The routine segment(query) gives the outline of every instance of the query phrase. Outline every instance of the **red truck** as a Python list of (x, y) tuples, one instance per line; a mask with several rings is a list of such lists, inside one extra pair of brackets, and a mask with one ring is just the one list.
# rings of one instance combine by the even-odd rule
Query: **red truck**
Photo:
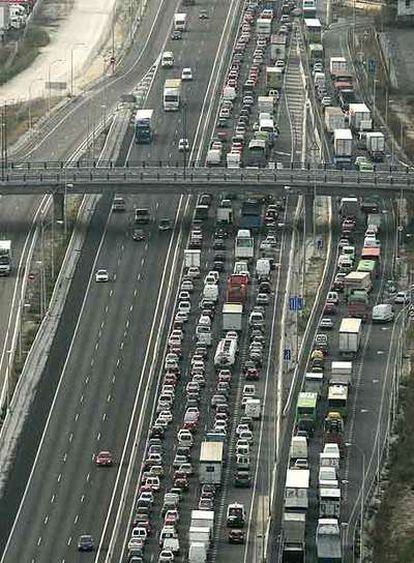
[(226, 302), (233, 303), (240, 303), (244, 304), (246, 300), (247, 292), (248, 276), (241, 274), (234, 274), (229, 277), (227, 283), (227, 291)]

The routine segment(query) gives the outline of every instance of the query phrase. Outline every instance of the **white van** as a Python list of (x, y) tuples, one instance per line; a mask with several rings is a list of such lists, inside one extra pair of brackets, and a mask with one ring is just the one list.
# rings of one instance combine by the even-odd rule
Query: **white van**
[(161, 63), (161, 67), (164, 68), (173, 68), (174, 64), (174, 56), (172, 52), (170, 51), (165, 51), (162, 55)]
[(217, 285), (215, 284), (207, 284), (204, 286), (203, 293), (203, 297), (214, 302), (216, 302), (218, 298), (219, 293), (219, 289)]
[(351, 271), (353, 267), (353, 262), (349, 256), (347, 255), (341, 254), (338, 259), (338, 261), (337, 266), (340, 271), (347, 272)]
[(209, 346), (211, 346), (212, 342), (212, 338), (211, 329), (209, 326), (203, 325), (198, 325), (196, 328), (196, 334), (197, 344)]
[(270, 260), (266, 258), (260, 258), (257, 260), (256, 267), (256, 275), (258, 279), (267, 279), (270, 275), (271, 268), (270, 267)]
[(391, 304), (379, 304), (374, 306), (372, 310), (372, 322), (383, 323), (392, 322), (394, 318), (394, 312)]

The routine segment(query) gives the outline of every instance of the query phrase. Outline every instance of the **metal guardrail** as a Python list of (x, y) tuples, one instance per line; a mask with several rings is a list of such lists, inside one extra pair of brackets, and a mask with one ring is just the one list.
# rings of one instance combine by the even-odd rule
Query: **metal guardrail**
[(370, 173), (360, 173), (354, 170), (312, 169), (284, 169), (280, 170), (256, 169), (196, 168), (131, 166), (122, 168), (100, 163), (99, 168), (77, 165), (64, 168), (22, 168), (14, 166), (2, 171), (0, 179), (0, 194), (57, 193), (69, 190), (73, 193), (97, 193), (125, 189), (130, 193), (139, 193), (156, 186), (158, 193), (185, 193), (210, 188), (214, 190), (234, 188), (241, 190), (272, 190), (277, 189), (296, 190), (309, 195), (319, 194), (338, 195), (347, 189), (363, 193), (372, 190), (390, 194), (411, 192), (414, 188), (414, 173), (409, 169), (402, 171), (378, 171)]

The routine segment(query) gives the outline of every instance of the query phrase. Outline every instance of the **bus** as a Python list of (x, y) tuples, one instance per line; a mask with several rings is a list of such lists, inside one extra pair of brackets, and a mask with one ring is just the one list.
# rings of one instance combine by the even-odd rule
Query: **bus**
[(318, 393), (314, 392), (300, 392), (299, 395), (296, 410), (296, 425), (298, 430), (303, 430), (312, 434), (317, 424), (317, 409)]
[(371, 279), (375, 278), (373, 276), (378, 277), (378, 272), (379, 268), (377, 268), (377, 262), (374, 260), (366, 260), (364, 259), (359, 261), (357, 268), (358, 273), (359, 272), (369, 272), (371, 275)]
[(237, 233), (235, 245), (235, 260), (245, 259), (249, 260), (253, 259), (254, 255), (254, 239), (252, 235), (250, 230), (246, 229), (239, 229)]
[(361, 256), (361, 260), (372, 260), (376, 262), (378, 266), (380, 262), (380, 257), (381, 249), (378, 247), (365, 247), (362, 249)]
[(328, 410), (337, 412), (341, 415), (343, 419), (346, 417), (347, 410), (348, 392), (348, 387), (349, 386), (345, 385), (334, 384), (329, 386), (328, 393)]

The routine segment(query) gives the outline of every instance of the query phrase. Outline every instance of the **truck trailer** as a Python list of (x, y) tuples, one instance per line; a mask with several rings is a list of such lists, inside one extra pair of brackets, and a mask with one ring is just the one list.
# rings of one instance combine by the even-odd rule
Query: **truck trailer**
[(339, 330), (339, 353), (343, 356), (355, 357), (358, 353), (362, 332), (362, 320), (357, 318), (343, 318)]
[(164, 84), (163, 97), (163, 105), (164, 111), (178, 111), (180, 107), (181, 97), (181, 79), (174, 78), (172, 79), (167, 79)]
[(135, 134), (135, 142), (138, 144), (148, 144), (152, 142), (153, 138), (153, 116), (154, 110), (150, 109), (145, 110), (138, 110), (135, 116), (134, 126)]

